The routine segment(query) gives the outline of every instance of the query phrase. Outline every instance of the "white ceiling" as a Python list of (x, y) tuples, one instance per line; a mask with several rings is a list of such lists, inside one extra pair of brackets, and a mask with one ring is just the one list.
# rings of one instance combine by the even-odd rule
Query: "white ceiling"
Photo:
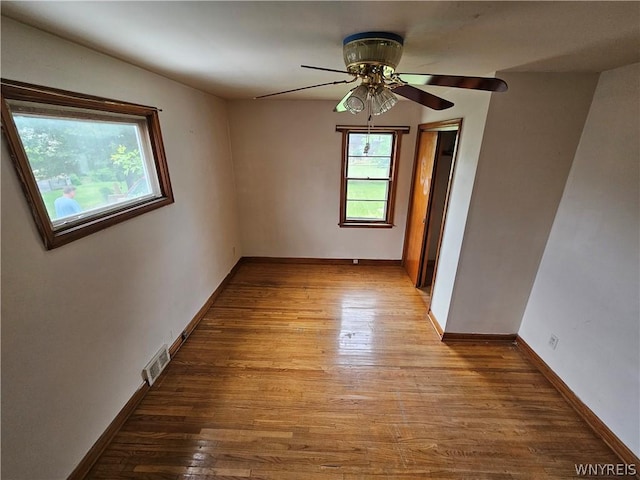
[[(391, 31), (405, 37), (404, 54), (397, 71), (487, 76), (501, 70), (562, 72), (571, 71), (601, 71), (640, 61), (640, 5), (639, 1), (617, 2), (540, 2), (356, 1), (289, 2), (149, 1), (44, 1), (2, 1), (2, 14), (224, 98), (246, 98), (288, 89), (349, 78), (340, 74), (301, 69), (301, 63), (343, 70), (342, 41), (346, 35), (364, 31)], [(308, 90), (275, 98), (338, 99), (351, 87), (340, 85)], [(438, 94), (438, 87), (429, 87), (430, 92)]]

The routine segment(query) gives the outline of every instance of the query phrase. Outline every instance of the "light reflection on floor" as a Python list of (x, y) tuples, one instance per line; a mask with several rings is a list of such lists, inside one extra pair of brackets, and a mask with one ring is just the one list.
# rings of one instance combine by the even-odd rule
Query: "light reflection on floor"
[(340, 329), (338, 339), (338, 351), (339, 355), (349, 356), (360, 355), (373, 352), (373, 348), (376, 314), (376, 298), (365, 291), (356, 291), (354, 292), (345, 292), (341, 302), (340, 319)]

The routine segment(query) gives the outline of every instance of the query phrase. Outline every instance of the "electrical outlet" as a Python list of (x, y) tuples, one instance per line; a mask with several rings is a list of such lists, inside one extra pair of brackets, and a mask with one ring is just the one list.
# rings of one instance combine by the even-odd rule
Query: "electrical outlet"
[(232, 255), (235, 257), (236, 252), (236, 248), (237, 247), (233, 246), (232, 251)]
[(357, 259), (353, 259), (353, 264), (358, 264), (359, 262), (359, 260)]
[(551, 348), (551, 349), (555, 350), (557, 346), (559, 341), (558, 337), (552, 334), (549, 339), (548, 344)]

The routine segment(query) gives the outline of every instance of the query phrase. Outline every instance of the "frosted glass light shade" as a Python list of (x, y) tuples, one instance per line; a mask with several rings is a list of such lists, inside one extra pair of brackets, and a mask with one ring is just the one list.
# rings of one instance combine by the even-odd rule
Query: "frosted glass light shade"
[(373, 115), (379, 115), (386, 112), (390, 109), (396, 104), (398, 100), (396, 96), (387, 88), (383, 87), (379, 87), (375, 92), (372, 98), (372, 111)]
[(346, 99), (345, 104), (346, 109), (351, 113), (356, 114), (364, 110), (366, 104), (368, 92), (368, 86), (361, 84), (353, 90), (351, 95)]

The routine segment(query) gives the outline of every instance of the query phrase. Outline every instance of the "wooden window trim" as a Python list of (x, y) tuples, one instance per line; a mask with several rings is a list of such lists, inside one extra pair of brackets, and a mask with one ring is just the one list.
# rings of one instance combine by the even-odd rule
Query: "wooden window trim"
[[(376, 127), (358, 126), (342, 126), (338, 125), (335, 130), (342, 133), (342, 145), (341, 176), (340, 199), (340, 217), (339, 226), (343, 228), (391, 228), (395, 226), (393, 222), (395, 204), (398, 166), (401, 147), (402, 135), (410, 131), (410, 127), (406, 126), (380, 126)], [(385, 220), (378, 221), (356, 220), (348, 220), (346, 217), (346, 206), (347, 176), (348, 142), (348, 135), (351, 133), (368, 133), (388, 133), (393, 134), (393, 144), (391, 158), (389, 182), (389, 189), (386, 216)]]
[[(82, 94), (10, 80), (1, 79), (1, 107), (2, 129), (7, 142), (10, 155), (37, 228), (42, 238), (46, 249), (53, 249), (137, 216), (170, 204), (174, 201), (162, 138), (157, 108)], [(147, 198), (73, 221), (61, 227), (53, 228), (34, 175), (12, 116), (12, 110), (6, 100), (20, 101), (59, 106), (65, 108), (89, 110), (86, 114), (79, 113), (78, 117), (91, 118), (91, 111), (96, 111), (97, 115), (107, 113), (123, 115), (131, 115), (144, 118), (159, 188), (159, 196)]]

